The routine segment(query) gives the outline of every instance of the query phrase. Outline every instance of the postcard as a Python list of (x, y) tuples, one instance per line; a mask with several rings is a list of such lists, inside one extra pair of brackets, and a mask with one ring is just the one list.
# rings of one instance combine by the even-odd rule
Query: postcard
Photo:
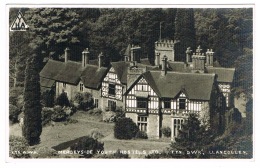
[(160, 5), (156, 6), (84, 5), (80, 6), (60, 5), (7, 5), (9, 23), (9, 109), (7, 122), (9, 126), (9, 157), (13, 162), (17, 159), (127, 159), (244, 159), (254, 159), (253, 134), (253, 23), (254, 5), (209, 7)]

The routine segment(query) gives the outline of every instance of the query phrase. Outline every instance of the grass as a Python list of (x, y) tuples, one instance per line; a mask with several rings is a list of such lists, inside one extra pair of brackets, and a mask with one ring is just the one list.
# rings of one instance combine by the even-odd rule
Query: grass
[[(32, 148), (51, 147), (57, 147), (54, 149), (59, 149), (60, 147), (65, 148), (64, 147), (69, 147), (71, 143), (73, 143), (76, 139), (91, 134), (92, 130), (96, 130), (105, 136), (100, 141), (104, 142), (105, 151), (109, 151), (113, 150), (114, 151), (118, 149), (123, 150), (121, 152), (130, 151), (129, 156), (133, 158), (142, 158), (146, 155), (144, 153), (140, 154), (135, 153), (138, 152), (145, 151), (146, 153), (152, 150), (162, 150), (169, 146), (169, 140), (144, 140), (140, 139), (130, 140), (121, 140), (115, 139), (113, 135), (113, 131), (114, 123), (110, 123), (102, 122), (102, 115), (89, 114), (86, 112), (82, 112), (80, 111), (71, 116), (71, 120), (75, 120), (79, 121), (75, 123), (64, 124), (63, 122), (48, 126), (44, 127), (41, 136), (41, 143)], [(22, 136), (21, 133), (21, 128), (18, 124), (10, 125), (10, 135)]]

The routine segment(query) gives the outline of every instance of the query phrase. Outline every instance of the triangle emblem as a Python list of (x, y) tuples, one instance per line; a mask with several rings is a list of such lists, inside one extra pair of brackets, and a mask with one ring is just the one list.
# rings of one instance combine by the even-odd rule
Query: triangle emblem
[(24, 18), (21, 12), (22, 11), (19, 11), (16, 18), (13, 22), (10, 28), (10, 31), (25, 31), (29, 29), (29, 27), (25, 22)]

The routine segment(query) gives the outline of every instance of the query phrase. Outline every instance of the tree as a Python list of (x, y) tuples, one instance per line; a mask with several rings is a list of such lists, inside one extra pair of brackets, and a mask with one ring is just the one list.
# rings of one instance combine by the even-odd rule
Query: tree
[(193, 9), (186, 9), (181, 8), (177, 9), (175, 21), (175, 29), (174, 40), (179, 41), (181, 41), (175, 45), (175, 57), (177, 61), (185, 61), (186, 55), (185, 51), (186, 51), (188, 47), (195, 49), (196, 45), (196, 38), (195, 33), (196, 35), (194, 19), (194, 14)]
[(75, 49), (71, 52), (74, 55), (73, 51), (81, 53), (84, 49), (78, 50), (79, 40), (80, 35), (78, 30), (82, 23), (80, 22), (79, 17), (75, 9), (61, 8), (30, 8), (25, 14), (26, 19), (30, 25), (30, 29), (32, 40), (29, 45), (33, 48), (39, 47), (40, 53), (42, 53), (43, 57), (56, 59), (57, 60), (62, 58), (65, 48), (68, 46)]
[(203, 153), (190, 154), (186, 151), (197, 151), (199, 150), (203, 152), (207, 152), (207, 150), (209, 146), (214, 140), (214, 134), (210, 129), (206, 129), (206, 126), (201, 125), (201, 123), (195, 114), (190, 114), (188, 119), (187, 120), (183, 125), (181, 130), (179, 130), (179, 135), (175, 138), (175, 142), (172, 142), (170, 146), (170, 150), (177, 151), (175, 150), (182, 151), (183, 151), (182, 155), (172, 155), (172, 157), (191, 158), (201, 158), (208, 157), (207, 153)]
[(127, 118), (119, 118), (116, 122), (114, 128), (114, 134), (115, 138), (120, 139), (131, 139), (136, 136), (136, 135), (139, 130), (137, 126), (132, 120), (133, 119)]
[(24, 97), (24, 118), (23, 135), (28, 143), (30, 145), (34, 145), (40, 142), (40, 136), (42, 131), (41, 116), (41, 108), (42, 110), (40, 99), (41, 94), (40, 89), (39, 65), (41, 61), (39, 58), (39, 56), (34, 53), (33, 56), (28, 58), (25, 72), (25, 76)]

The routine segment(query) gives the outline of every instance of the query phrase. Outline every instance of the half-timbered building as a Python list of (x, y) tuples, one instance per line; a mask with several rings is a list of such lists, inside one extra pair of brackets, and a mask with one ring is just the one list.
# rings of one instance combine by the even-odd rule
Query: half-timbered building
[(150, 138), (159, 138), (161, 135), (161, 128), (166, 127), (170, 127), (172, 131), (172, 139), (177, 136), (182, 124), (187, 118), (190, 113), (194, 113), (197, 114), (202, 123), (212, 127), (218, 130), (220, 125), (223, 125), (223, 114), (219, 112), (225, 108), (225, 100), (218, 88), (215, 74), (203, 74), (193, 73), (173, 72), (167, 71), (163, 64), (162, 71), (149, 71), (144, 73), (140, 76), (137, 79), (128, 89), (125, 94), (126, 98), (126, 117), (130, 117), (139, 127), (139, 129), (146, 132)]

